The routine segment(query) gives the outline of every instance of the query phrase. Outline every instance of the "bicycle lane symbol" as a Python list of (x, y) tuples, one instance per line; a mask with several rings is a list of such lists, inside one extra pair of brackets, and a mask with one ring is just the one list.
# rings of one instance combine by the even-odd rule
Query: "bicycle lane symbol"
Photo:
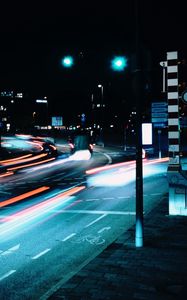
[(105, 239), (102, 237), (100, 233), (104, 232), (103, 231), (111, 229), (111, 227), (105, 227), (101, 229), (97, 232), (97, 235), (90, 234), (80, 237), (73, 241), (71, 242), (78, 244), (82, 243), (87, 242), (92, 245), (100, 245), (105, 243)]
[(101, 237), (103, 236), (99, 235), (95, 235), (89, 234), (78, 238), (74, 241), (71, 242), (78, 244), (82, 243), (87, 242), (92, 245), (100, 245), (105, 243), (105, 239)]

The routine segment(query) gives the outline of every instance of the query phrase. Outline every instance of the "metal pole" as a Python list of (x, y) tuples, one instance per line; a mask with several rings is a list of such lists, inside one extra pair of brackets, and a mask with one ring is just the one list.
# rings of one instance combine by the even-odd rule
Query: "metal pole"
[(124, 151), (128, 150), (127, 149), (126, 140), (126, 126), (124, 126)]
[(161, 159), (161, 145), (160, 140), (161, 130), (158, 130), (158, 138), (159, 152), (159, 159)]
[(141, 61), (140, 44), (139, 27), (140, 25), (138, 12), (139, 10), (139, 1), (135, 0), (135, 13), (136, 29), (135, 27), (136, 33), (136, 56), (135, 79), (135, 85), (136, 119), (136, 228), (135, 241), (136, 247), (143, 247), (143, 182), (142, 161), (142, 114), (141, 110), (142, 104), (141, 102), (142, 98), (142, 90), (141, 77), (142, 79)]
[(160, 67), (161, 65), (163, 69), (163, 88), (162, 92), (165, 93), (166, 91), (166, 83), (165, 85), (166, 81), (166, 73), (167, 61), (161, 61), (160, 63)]
[(101, 88), (101, 123), (100, 136), (102, 145), (104, 148), (103, 130), (104, 121), (103, 110), (103, 102), (104, 98), (103, 91), (104, 88), (102, 84), (100, 84), (97, 86)]
[(165, 64), (163, 67), (163, 92), (167, 91), (165, 89)]

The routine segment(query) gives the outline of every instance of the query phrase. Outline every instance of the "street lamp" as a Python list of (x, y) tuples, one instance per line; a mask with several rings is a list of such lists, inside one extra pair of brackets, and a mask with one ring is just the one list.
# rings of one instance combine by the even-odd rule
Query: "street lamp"
[(65, 56), (62, 60), (62, 65), (67, 68), (71, 68), (73, 66), (74, 62), (73, 57), (69, 55), (70, 56)]
[(102, 89), (101, 90), (101, 118), (100, 122), (101, 121), (100, 136), (102, 146), (104, 147), (103, 134), (103, 120), (104, 122), (103, 115), (103, 86), (102, 84), (98, 84), (98, 88)]
[(127, 66), (127, 58), (124, 56), (116, 56), (116, 58), (115, 56), (111, 62), (111, 66), (114, 71), (124, 71), (124, 70)]

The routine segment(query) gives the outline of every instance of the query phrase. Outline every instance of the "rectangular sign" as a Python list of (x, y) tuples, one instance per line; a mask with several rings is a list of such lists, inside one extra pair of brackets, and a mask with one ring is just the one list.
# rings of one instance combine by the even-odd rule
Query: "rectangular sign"
[(142, 145), (152, 145), (152, 123), (143, 123), (142, 126)]
[(168, 111), (167, 107), (153, 107), (152, 109), (152, 113), (155, 112), (167, 112)]
[(153, 123), (154, 128), (166, 128), (167, 126), (167, 124), (165, 123)]
[(152, 123), (161, 123), (166, 122), (169, 120), (166, 118), (152, 118)]
[(163, 118), (167, 118), (168, 116), (168, 114), (166, 113), (154, 112), (156, 113), (152, 113), (152, 118), (161, 118), (159, 117)]
[(153, 102), (152, 104), (152, 108), (155, 107), (166, 107), (168, 105), (167, 102)]
[(63, 118), (60, 116), (54, 116), (56, 117), (52, 117), (52, 126), (62, 126), (63, 124)]

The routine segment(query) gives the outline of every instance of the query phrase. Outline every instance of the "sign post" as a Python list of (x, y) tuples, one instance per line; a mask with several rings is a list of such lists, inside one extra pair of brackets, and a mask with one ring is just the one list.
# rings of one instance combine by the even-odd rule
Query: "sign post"
[(159, 159), (161, 159), (161, 145), (160, 140), (161, 134), (161, 130), (158, 130), (158, 138), (159, 152)]
[(154, 128), (156, 128), (158, 129), (157, 134), (158, 132), (158, 146), (159, 158), (161, 158), (161, 132), (162, 134), (161, 128), (166, 128), (168, 121), (168, 111), (167, 102), (153, 102), (152, 105), (152, 121)]

